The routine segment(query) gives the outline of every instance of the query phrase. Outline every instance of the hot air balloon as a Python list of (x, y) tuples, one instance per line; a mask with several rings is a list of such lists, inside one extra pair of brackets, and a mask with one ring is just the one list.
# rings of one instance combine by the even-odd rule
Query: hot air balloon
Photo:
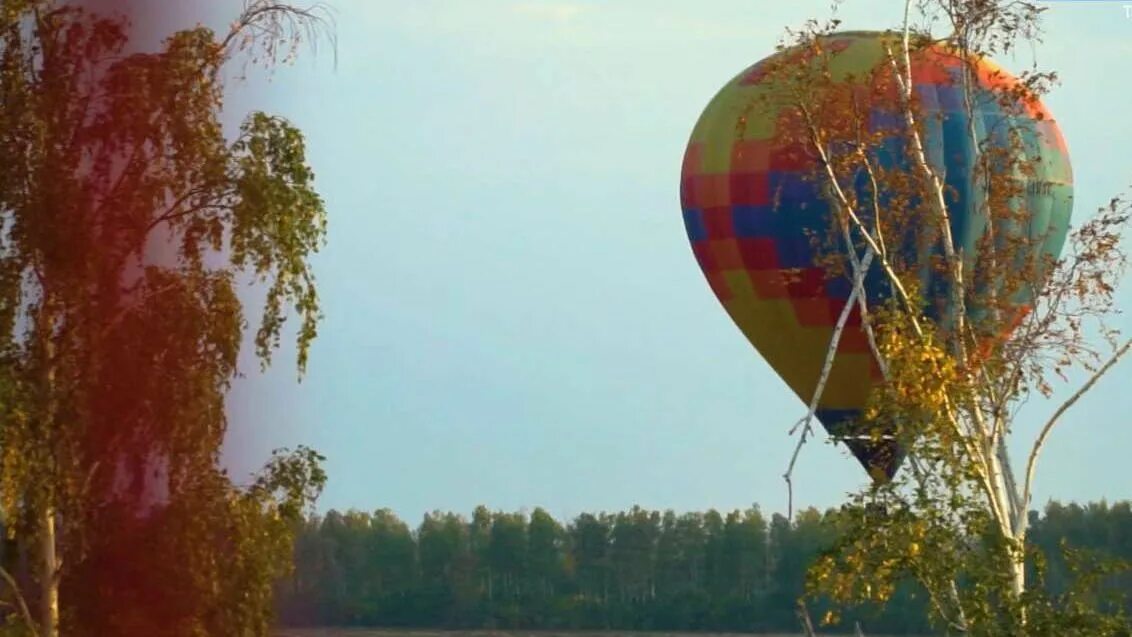
[[(893, 53), (901, 55), (900, 34), (856, 31), (819, 36), (812, 46), (785, 48), (739, 73), (713, 97), (696, 124), (684, 154), (680, 192), (684, 223), (691, 248), (709, 286), (742, 333), (799, 398), (807, 404), (813, 399), (837, 321), (854, 287), (848, 276), (836, 277), (816, 262), (823, 252), (812, 237), (828, 230), (834, 214), (828, 190), (814, 175), (822, 166), (821, 157), (807, 142), (804, 102), (798, 102), (798, 77), (811, 86), (824, 83), (823, 98), (809, 104), (819, 111), (824, 100), (845, 98), (844, 113), (855, 113), (873, 142), (868, 151), (879, 169), (914, 171)], [(970, 58), (975, 81), (964, 90), (964, 58), (938, 44), (928, 44), (912, 52), (910, 73), (924, 156), (945, 182), (952, 241), (970, 267), (975, 267), (987, 231), (986, 198), (973, 176), (976, 157), (991, 157), (995, 149), (1023, 155), (1030, 169), (1013, 176), (1021, 188), (1013, 204), (1022, 220), (999, 228), (996, 244), (1023, 236), (1028, 256), (1058, 257), (1066, 239), (1072, 206), (1072, 175), (1064, 139), (1048, 110), (1026, 91), (1016, 92), (1013, 104), (1002, 89), (1019, 82), (987, 58)], [(905, 456), (894, 436), (868, 436), (855, 429), (870, 392), (882, 378), (861, 324), (860, 312), (852, 311), (814, 415), (834, 439), (844, 443), (876, 482), (891, 480)], [(936, 302), (924, 307), (924, 316), (940, 324), (954, 322), (956, 309), (947, 300), (949, 279), (924, 266), (923, 283)], [(886, 212), (911, 203), (872, 185), (867, 174), (858, 174), (843, 186), (857, 202), (871, 202)], [(871, 308), (893, 296), (890, 281), (873, 261), (864, 276), (864, 295)], [(928, 261), (922, 247), (908, 247), (908, 259)], [(972, 303), (964, 312), (972, 320), (985, 310)], [(1019, 313), (1026, 311), (1027, 296), (1015, 297)]]

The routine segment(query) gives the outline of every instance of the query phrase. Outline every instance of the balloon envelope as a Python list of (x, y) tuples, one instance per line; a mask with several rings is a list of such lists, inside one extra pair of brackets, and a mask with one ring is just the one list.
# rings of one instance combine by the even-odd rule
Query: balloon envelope
[[(797, 70), (816, 69), (809, 48), (786, 49), (746, 69), (725, 85), (706, 107), (692, 133), (683, 161), (680, 192), (685, 226), (692, 249), (710, 287), (743, 334), (801, 400), (811, 403), (836, 323), (853, 289), (848, 277), (831, 277), (816, 261), (819, 253), (810, 236), (828, 231), (832, 221), (830, 202), (813, 176), (818, 165), (815, 152), (802, 141), (800, 109), (786, 96), (787, 84), (774, 69), (782, 65)], [(1014, 177), (1022, 183), (1022, 195), (1015, 198), (1021, 222), (998, 230), (997, 242), (1028, 236), (1027, 250), (1057, 258), (1065, 241), (1072, 207), (1072, 177), (1065, 142), (1051, 115), (1038, 100), (1026, 100), (1021, 110), (993, 96), (1018, 81), (986, 58), (974, 62), (977, 84), (968, 96), (963, 87), (963, 67), (954, 53), (930, 46), (913, 54), (911, 73), (927, 159), (945, 181), (951, 229), (956, 246), (972, 265), (986, 233), (985, 198), (972, 177), (978, 144), (1022, 154), (1035, 168)], [(914, 171), (907, 150), (898, 90), (886, 49), (900, 52), (899, 36), (878, 32), (842, 32), (820, 38), (832, 84), (844, 84), (867, 128), (881, 140), (871, 152), (878, 168)], [(842, 335), (835, 361), (815, 416), (835, 439), (842, 440), (876, 481), (891, 480), (904, 455), (893, 438), (870, 438), (854, 426), (880, 376), (858, 313), (854, 310)], [(864, 280), (870, 308), (892, 296), (888, 281), (875, 263)], [(848, 187), (859, 202), (868, 202), (872, 192), (867, 175), (861, 174)], [(948, 279), (925, 271), (926, 290), (946, 300)], [(954, 319), (952, 307), (945, 302), (924, 308), (928, 318), (945, 323)], [(876, 198), (882, 209), (892, 204), (892, 194), (881, 189)], [(972, 303), (967, 316), (976, 316), (981, 309)], [(1018, 297), (1018, 306), (1023, 312), (1028, 299)]]

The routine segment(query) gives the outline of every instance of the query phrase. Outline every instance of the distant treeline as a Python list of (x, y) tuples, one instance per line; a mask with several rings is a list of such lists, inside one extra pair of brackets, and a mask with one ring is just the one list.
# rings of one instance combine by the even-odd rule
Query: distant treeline
[[(809, 509), (796, 514), (792, 523), (780, 515), (764, 516), (757, 507), (746, 511), (677, 514), (635, 509), (619, 513), (584, 514), (565, 525), (540, 508), (528, 513), (493, 512), (479, 506), (470, 518), (454, 513), (429, 513), (414, 530), (390, 511), (331, 513), (308, 521), (296, 541), (296, 573), (278, 587), (277, 602), (280, 622), (289, 625), (443, 628), (584, 629), (744, 632), (792, 631), (797, 628), (796, 601), (803, 591), (804, 573), (814, 556), (834, 540), (829, 513)], [(1117, 504), (1049, 504), (1043, 514), (1032, 512), (1031, 542), (1051, 558), (1046, 585), (1056, 590), (1065, 585), (1065, 566), (1058, 558), (1060, 541), (1132, 560), (1132, 505), (1125, 501)], [(908, 585), (881, 612), (867, 609), (844, 615), (849, 628), (855, 619), (873, 633), (926, 634), (925, 601)], [(823, 609), (819, 606), (810, 608), (816, 619)]]

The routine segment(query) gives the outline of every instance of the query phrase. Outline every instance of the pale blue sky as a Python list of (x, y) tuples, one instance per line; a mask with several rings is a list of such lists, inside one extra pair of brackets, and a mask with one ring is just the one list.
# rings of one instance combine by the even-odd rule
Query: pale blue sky
[[(829, 1), (662, 0), (332, 0), (338, 23), (338, 65), (326, 48), (265, 81), (234, 87), (228, 101), (231, 117), (259, 107), (287, 116), (303, 128), (330, 214), (329, 246), (316, 263), (326, 315), (305, 382), (296, 385), (291, 351), (265, 376), (252, 366), (237, 388), (230, 444), (241, 452), (233, 468), (247, 472), (275, 446), (307, 443), (327, 454), (330, 480), (319, 508), (391, 508), (413, 524), (431, 508), (467, 512), (480, 503), (500, 509), (543, 506), (557, 516), (641, 506), (682, 510), (742, 507), (756, 501), (768, 510), (784, 511), (787, 496), (781, 476), (794, 444), (785, 434), (805, 408), (743, 338), (710, 292), (687, 246), (678, 200), (678, 174), (686, 139), (702, 108), (724, 82), (771, 51), (784, 27), (827, 16)], [(1077, 179), (1078, 220), (1128, 185), (1132, 137), (1127, 80), (1132, 57), (1132, 25), (1120, 3), (1062, 3), (1051, 4), (1046, 42), (1037, 52), (1042, 65), (1060, 70), (1064, 85), (1047, 101), (1067, 136)], [(1132, 360), (1071, 413), (1044, 456), (1037, 500), (1132, 497), (1127, 465), (1132, 447)], [(862, 483), (865, 474), (848, 454), (819, 440), (804, 451), (796, 476), (796, 503), (827, 508)], [(845, 28), (882, 28), (899, 23), (902, 3), (895, 0), (849, 0), (840, 12)], [(1020, 423), (1022, 438), (1030, 438), (1053, 405), (1033, 403)], [(1030, 61), (1003, 60), (1016, 71)]]

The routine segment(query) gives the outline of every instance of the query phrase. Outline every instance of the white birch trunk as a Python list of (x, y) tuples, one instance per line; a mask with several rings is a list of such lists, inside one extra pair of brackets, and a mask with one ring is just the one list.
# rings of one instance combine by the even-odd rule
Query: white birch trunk
[(59, 573), (56, 549), (56, 534), (55, 513), (52, 507), (45, 507), (41, 518), (40, 553), (41, 601), (40, 616), (40, 627), (39, 636), (44, 637), (58, 637), (59, 625)]

